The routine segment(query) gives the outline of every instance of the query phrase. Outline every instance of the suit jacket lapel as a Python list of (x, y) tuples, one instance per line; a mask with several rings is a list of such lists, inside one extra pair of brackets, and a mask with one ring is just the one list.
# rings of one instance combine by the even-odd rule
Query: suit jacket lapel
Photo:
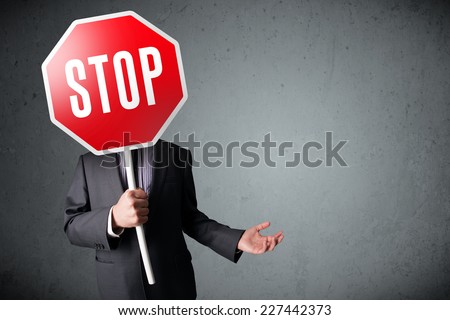
[(121, 169), (119, 165), (120, 163), (120, 158), (118, 154), (113, 155), (115, 159), (115, 163), (110, 164), (105, 170), (106, 170), (108, 178), (107, 183), (108, 183), (109, 191), (110, 189), (113, 197), (114, 195), (114, 199), (118, 200), (123, 193), (127, 188), (122, 183), (120, 176), (121, 175), (120, 171)]

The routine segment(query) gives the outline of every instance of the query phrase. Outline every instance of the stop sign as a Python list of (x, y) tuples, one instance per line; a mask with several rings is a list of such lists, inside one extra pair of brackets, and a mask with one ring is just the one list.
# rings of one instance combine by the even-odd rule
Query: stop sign
[(129, 11), (79, 20), (73, 22), (43, 63), (42, 69), (51, 121), (60, 128), (96, 155), (122, 151), (125, 147), (136, 148), (152, 144), (156, 142), (187, 99), (187, 92), (179, 46), (175, 40), (135, 13)]

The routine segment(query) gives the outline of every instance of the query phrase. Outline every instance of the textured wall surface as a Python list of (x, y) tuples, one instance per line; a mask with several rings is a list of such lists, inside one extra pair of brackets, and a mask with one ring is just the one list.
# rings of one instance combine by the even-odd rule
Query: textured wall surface
[(53, 299), (97, 299), (93, 250), (71, 246), (63, 233), (63, 202), (70, 183), (78, 156), (87, 151), (50, 122), (40, 66), (43, 61), (74, 19), (132, 9), (179, 41), (184, 63), (189, 99), (163, 136), (168, 141), (179, 131), (183, 139), (193, 131), (201, 143), (213, 140), (226, 144), (231, 141), (261, 140), (268, 131), (276, 141), (291, 141), (300, 148), (307, 141), (324, 142), (326, 131), (332, 131), (334, 140), (349, 140), (340, 153), (349, 166), (285, 168), (279, 160), (276, 169), (263, 165), (254, 168), (194, 168), (199, 207), (210, 216), (229, 225), (244, 228), (268, 219), (272, 222), (271, 231), (285, 230), (286, 238), (276, 251), (262, 256), (245, 255), (236, 266), (194, 241), (187, 240), (193, 256), (200, 299), (399, 299), (450, 298), (450, 72), (450, 5), (443, 1), (204, 1), (7, 1), (2, 3), (0, 30), (1, 39), (0, 114), (1, 203), (0, 244), (0, 294), (2, 298)]

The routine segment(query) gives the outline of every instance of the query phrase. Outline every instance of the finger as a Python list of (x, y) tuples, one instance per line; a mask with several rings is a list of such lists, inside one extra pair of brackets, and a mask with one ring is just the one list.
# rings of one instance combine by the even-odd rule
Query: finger
[(266, 238), (263, 242), (262, 247), (257, 254), (262, 254), (266, 252), (269, 245), (268, 241), (267, 240)]
[(138, 221), (138, 225), (140, 225), (146, 223), (148, 220), (148, 216), (142, 216), (144, 217), (139, 217)]
[(281, 236), (282, 234), (283, 236), (283, 231), (279, 231), (279, 232), (272, 236), (275, 238), (277, 238)]
[(274, 240), (275, 242), (275, 246), (279, 244), (282, 240), (284, 236), (282, 235), (278, 236), (280, 237), (275, 237)]
[(139, 217), (144, 217), (148, 216), (149, 212), (149, 209), (147, 208), (140, 208), (136, 210), (136, 215)]
[(255, 226), (255, 227), (258, 232), (267, 228), (270, 226), (270, 222), (268, 221), (266, 221), (262, 223)]
[(276, 245), (276, 243), (275, 238), (271, 237), (269, 237), (269, 246), (268, 251), (273, 251), (273, 250)]
[(276, 243), (274, 240), (269, 247), (268, 250), (269, 251), (273, 251), (276, 245)]
[(144, 190), (139, 188), (139, 189), (130, 190), (130, 195), (135, 198), (142, 199), (147, 199), (148, 197), (148, 196)]
[(133, 202), (133, 207), (136, 208), (148, 208), (148, 206), (149, 204), (147, 199), (135, 199)]

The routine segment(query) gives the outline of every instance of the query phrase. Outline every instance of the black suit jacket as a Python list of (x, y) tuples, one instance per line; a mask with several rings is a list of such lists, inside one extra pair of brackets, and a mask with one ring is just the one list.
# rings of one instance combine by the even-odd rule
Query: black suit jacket
[(105, 299), (196, 299), (196, 289), (191, 257), (186, 245), (183, 232), (231, 261), (237, 262), (240, 255), (236, 253), (237, 244), (244, 230), (232, 229), (209, 218), (197, 209), (197, 203), (191, 165), (191, 155), (189, 151), (167, 142), (160, 140), (154, 147), (152, 186), (149, 197), (149, 220), (144, 226), (156, 284), (149, 286), (141, 260), (135, 229), (126, 229), (119, 239), (109, 237), (107, 233), (107, 222), (110, 209), (118, 200), (124, 191), (120, 178), (117, 157), (111, 156), (96, 156), (90, 153), (80, 156), (72, 184), (66, 199), (64, 230), (72, 244), (96, 249), (96, 261), (97, 279), (100, 296)]

